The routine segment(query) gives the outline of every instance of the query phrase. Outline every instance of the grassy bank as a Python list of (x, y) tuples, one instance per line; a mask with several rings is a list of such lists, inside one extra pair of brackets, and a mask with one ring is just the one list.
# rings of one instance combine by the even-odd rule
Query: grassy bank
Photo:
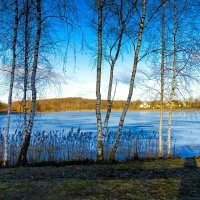
[(176, 159), (149, 161), (140, 161), (118, 164), (106, 164), (74, 165), (70, 165), (59, 167), (53, 167), (51, 166), (45, 167), (9, 168), (5, 169), (0, 169), (0, 199), (72, 199), (200, 199), (200, 189), (199, 185), (200, 181), (200, 159)]

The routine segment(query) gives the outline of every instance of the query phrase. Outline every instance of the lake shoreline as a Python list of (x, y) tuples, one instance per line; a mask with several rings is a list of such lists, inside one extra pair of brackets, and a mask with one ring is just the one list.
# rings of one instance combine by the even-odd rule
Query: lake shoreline
[[(52, 111), (36, 112), (36, 114), (42, 114), (51, 113), (70, 112), (96, 112), (96, 110), (94, 109), (89, 109), (87, 110), (68, 110)], [(159, 109), (136, 109), (132, 110), (128, 110), (128, 112), (158, 112), (161, 110)], [(199, 112), (200, 110), (200, 109), (174, 109), (173, 112)], [(123, 110), (116, 109), (112, 109), (112, 112), (122, 112)], [(4, 110), (5, 111), (0, 111), (0, 115), (6, 114), (8, 113)], [(13, 112), (10, 114), (24, 114), (21, 112)], [(168, 109), (164, 109), (164, 112), (168, 112), (170, 110)], [(105, 109), (100, 110), (103, 112), (104, 112), (108, 111)], [(29, 111), (28, 114), (30, 113)]]

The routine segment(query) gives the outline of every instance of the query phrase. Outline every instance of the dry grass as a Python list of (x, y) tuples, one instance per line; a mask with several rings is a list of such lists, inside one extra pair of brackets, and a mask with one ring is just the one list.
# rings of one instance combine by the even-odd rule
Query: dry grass
[(169, 159), (171, 160), (140, 161), (118, 164), (109, 164), (73, 165), (69, 165), (62, 167), (37, 167), (15, 168), (0, 169), (0, 199), (12, 199), (64, 199), (200, 199), (200, 168), (200, 159)]
[[(72, 128), (70, 131), (63, 130), (51, 131), (34, 131), (32, 134), (29, 148), (28, 153), (28, 162), (31, 164), (37, 164), (43, 162), (61, 162), (78, 161), (91, 160), (95, 161), (96, 157), (96, 142), (97, 140), (95, 132), (82, 132), (79, 127), (77, 130)], [(122, 141), (119, 145), (117, 153), (115, 159), (119, 161), (131, 160), (139, 158), (148, 159), (157, 158), (158, 152), (158, 138), (156, 132), (148, 133), (148, 134), (143, 131), (137, 132), (127, 131), (123, 131), (121, 138)], [(13, 167), (16, 163), (23, 138), (23, 131), (19, 128), (14, 131), (14, 134), (9, 134), (9, 165)], [(104, 158), (109, 160), (110, 153), (114, 143), (117, 133), (118, 132), (109, 131), (104, 139)], [(4, 129), (0, 128), (0, 164), (3, 156), (4, 136)], [(172, 136), (172, 155), (175, 156), (175, 141)], [(166, 155), (167, 146), (165, 145), (163, 149), (164, 151), (164, 155)], [(166, 139), (164, 138), (164, 144)]]

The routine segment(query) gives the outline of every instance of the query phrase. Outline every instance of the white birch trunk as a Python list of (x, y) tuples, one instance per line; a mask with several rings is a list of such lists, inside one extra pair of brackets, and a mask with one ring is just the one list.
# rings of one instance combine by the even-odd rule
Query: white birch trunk
[(168, 126), (167, 143), (167, 157), (171, 157), (171, 124), (172, 120), (173, 104), (173, 100), (175, 92), (175, 86), (176, 76), (176, 72), (177, 54), (176, 36), (177, 32), (177, 10), (175, 0), (174, 3), (174, 23), (173, 40), (173, 62), (172, 75), (171, 90), (169, 102), (170, 103), (170, 107), (168, 117)]
[(28, 65), (29, 49), (29, 30), (28, 32), (29, 24), (29, 0), (26, 0), (25, 7), (25, 35), (24, 33), (25, 39), (25, 49), (24, 66), (24, 89), (23, 106), (23, 118), (24, 134), (24, 136), (27, 129), (27, 92), (28, 76)]
[(146, 14), (146, 0), (143, 0), (142, 11), (142, 15), (140, 24), (139, 28), (138, 39), (137, 46), (135, 52), (134, 58), (133, 69), (130, 82), (129, 89), (128, 97), (126, 102), (121, 116), (120, 119), (117, 136), (116, 140), (111, 152), (110, 156), (110, 160), (113, 161), (115, 159), (115, 155), (119, 144), (123, 127), (124, 122), (129, 105), (132, 97), (133, 90), (134, 84), (137, 68), (139, 54), (142, 38), (143, 31), (144, 27), (144, 23)]
[(18, 0), (14, 0), (15, 7), (15, 11), (14, 28), (14, 32), (12, 46), (12, 66), (10, 80), (9, 94), (8, 99), (8, 109), (6, 123), (5, 129), (4, 142), (4, 149), (3, 162), (3, 166), (7, 166), (8, 164), (8, 158), (9, 138), (10, 120), (12, 109), (12, 101), (13, 89), (15, 76), (16, 60), (16, 50), (17, 42), (18, 24), (19, 19), (18, 16)]
[(121, 45), (123, 37), (124, 31), (124, 23), (122, 23), (122, 28), (121, 26), (119, 37), (117, 49), (114, 59), (112, 59), (110, 69), (110, 74), (109, 85), (107, 99), (107, 103), (108, 105), (105, 119), (104, 123), (103, 138), (105, 138), (108, 127), (108, 123), (109, 121), (110, 115), (112, 108), (112, 101), (111, 97), (113, 81), (113, 76), (115, 64), (119, 56)]
[(25, 133), (24, 141), (23, 142), (20, 152), (17, 164), (18, 166), (27, 164), (27, 152), (29, 147), (31, 136), (34, 120), (36, 109), (36, 99), (37, 95), (36, 86), (36, 77), (38, 62), (39, 47), (40, 43), (41, 33), (41, 0), (37, 0), (37, 29), (35, 45), (34, 50), (34, 57), (32, 69), (31, 84), (32, 95), (31, 110), (30, 117), (27, 129)]
[(102, 134), (102, 130), (101, 111), (101, 94), (100, 90), (101, 84), (101, 74), (102, 56), (102, 4), (101, 0), (97, 0), (98, 12), (98, 54), (97, 69), (96, 88), (96, 110), (97, 128), (97, 161), (102, 161), (103, 159), (103, 149)]
[(162, 0), (162, 44), (161, 67), (161, 83), (160, 100), (160, 116), (159, 133), (159, 148), (158, 157), (161, 158), (163, 157), (163, 132), (162, 134), (163, 128), (163, 122), (164, 104), (164, 80), (165, 66), (164, 62), (165, 56), (165, 0)]

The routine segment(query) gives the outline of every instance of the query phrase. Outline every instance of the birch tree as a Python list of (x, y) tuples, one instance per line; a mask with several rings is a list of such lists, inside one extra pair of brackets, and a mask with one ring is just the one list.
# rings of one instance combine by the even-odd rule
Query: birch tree
[(172, 59), (173, 61), (171, 71), (171, 85), (169, 99), (169, 108), (168, 119), (167, 142), (167, 157), (171, 157), (172, 150), (171, 143), (171, 138), (172, 118), (174, 107), (173, 102), (176, 98), (180, 98), (179, 95), (183, 98), (184, 96), (182, 91), (187, 90), (191, 93), (191, 87), (194, 82), (199, 83), (199, 65), (196, 66), (195, 61), (195, 55), (198, 55), (199, 50), (196, 45), (198, 40), (197, 39), (199, 36), (199, 23), (198, 25), (199, 17), (194, 13), (198, 12), (198, 7), (192, 2), (186, 0), (184, 1), (172, 0), (174, 1), (170, 2), (172, 13), (172, 28), (168, 28), (172, 35), (172, 55), (173, 55)]
[[(66, 0), (53, 2), (49, 1), (45, 1), (37, 0), (35, 5), (34, 1), (26, 0), (24, 6), (24, 29), (22, 32), (22, 41), (24, 41), (24, 50), (23, 48), (24, 54), (23, 60), (24, 66), (24, 73), (22, 78), (24, 82), (23, 87), (23, 111), (24, 117), (23, 121), (24, 129), (24, 137), (22, 145), (20, 150), (18, 159), (17, 164), (18, 166), (27, 164), (27, 154), (31, 138), (34, 123), (36, 108), (36, 102), (39, 95), (39, 90), (42, 88), (47, 88), (46, 84), (49, 85), (53, 83), (55, 85), (54, 75), (51, 69), (51, 65), (49, 60), (52, 55), (57, 56), (58, 45), (57, 38), (55, 40), (55, 35), (54, 31), (56, 28), (61, 26), (61, 22), (73, 27), (73, 23), (71, 22), (72, 18), (69, 14), (75, 14), (71, 12), (73, 12), (74, 4), (66, 4)], [(27, 98), (27, 91), (31, 89), (31, 108), (29, 116), (29, 119), (27, 119), (27, 108), (26, 104)], [(35, 41), (30, 38), (35, 37)], [(73, 31), (70, 28), (69, 32)], [(31, 72), (31, 77), (30, 77), (29, 72)], [(63, 29), (63, 33), (65, 32)]]
[(34, 57), (32, 69), (31, 82), (32, 99), (31, 103), (31, 107), (30, 118), (28, 123), (27, 130), (25, 130), (25, 134), (23, 143), (20, 151), (18, 160), (17, 164), (18, 166), (23, 165), (23, 166), (27, 164), (27, 153), (30, 142), (33, 125), (35, 116), (36, 108), (36, 99), (37, 95), (36, 86), (36, 78), (38, 63), (38, 58), (40, 45), (41, 31), (41, 21), (42, 23), (41, 14), (41, 0), (37, 0), (36, 8), (37, 14), (37, 29), (35, 42), (34, 53)]
[(29, 10), (30, 4), (29, 0), (26, 0), (25, 3), (25, 14), (24, 31), (24, 36), (25, 40), (24, 45), (24, 83), (23, 94), (24, 92), (23, 99), (23, 118), (24, 133), (26, 132), (27, 126), (27, 98), (28, 80), (29, 62)]
[(169, 5), (171, 9), (171, 25), (168, 29), (171, 34), (171, 57), (168, 58), (174, 62), (168, 64), (173, 66), (169, 69), (171, 72), (170, 82), (169, 107), (168, 119), (167, 142), (167, 156), (171, 157), (172, 150), (171, 143), (171, 134), (172, 122), (173, 122), (172, 118), (174, 109), (173, 102), (175, 100), (178, 98), (182, 98), (184, 99), (187, 94), (191, 95), (193, 83), (198, 84), (200, 79), (199, 78), (199, 64), (196, 65), (195, 56), (199, 54), (199, 48), (197, 44), (199, 36), (199, 17), (196, 12), (199, 12), (198, 6), (193, 2), (186, 0), (184, 1), (172, 0)]
[(19, 22), (18, 9), (18, 0), (14, 0), (15, 10), (14, 27), (13, 39), (12, 44), (12, 64), (10, 78), (10, 83), (8, 101), (8, 109), (6, 122), (4, 138), (4, 153), (3, 162), (3, 166), (7, 166), (8, 164), (8, 150), (9, 142), (8, 137), (9, 139), (10, 120), (12, 109), (12, 103), (13, 89), (15, 77), (16, 61), (16, 54), (17, 42), (18, 26)]
[(177, 64), (177, 30), (177, 6), (175, 0), (174, 1), (173, 10), (174, 18), (174, 22), (173, 27), (174, 25), (173, 32), (173, 62), (172, 73), (171, 86), (170, 99), (169, 97), (170, 108), (168, 116), (168, 123), (167, 146), (168, 146), (167, 153), (167, 157), (171, 157), (171, 126), (172, 116), (173, 106), (173, 102), (175, 91), (176, 72)]
[[(126, 1), (120, 0), (118, 1), (97, 1), (97, 13), (98, 17), (97, 28), (98, 41), (97, 60), (97, 68), (96, 91), (96, 98), (97, 96), (96, 105), (97, 131), (97, 160), (101, 162), (104, 158), (103, 153), (103, 143), (108, 127), (109, 120), (112, 108), (112, 101), (113, 101), (112, 97), (113, 81), (114, 69), (117, 61), (120, 55), (122, 46), (130, 40), (130, 33), (128, 36), (127, 27), (129, 23), (130, 25), (131, 18), (133, 14), (133, 10), (138, 0), (132, 1)], [(105, 59), (108, 63), (110, 68), (108, 89), (107, 98), (107, 109), (105, 119), (102, 127), (101, 104), (101, 96), (100, 92), (101, 86), (101, 78), (102, 60)], [(125, 42), (125, 35), (127, 35)]]
[(102, 56), (102, 27), (103, 11), (102, 13), (103, 4), (102, 0), (97, 0), (98, 19), (98, 54), (97, 63), (96, 82), (96, 111), (97, 129), (97, 139), (98, 137), (97, 144), (97, 161), (101, 161), (104, 159), (103, 156), (103, 148), (102, 133), (102, 129), (101, 110), (101, 93), (100, 89), (101, 87), (101, 74)]
[(159, 148), (158, 157), (161, 158), (163, 157), (163, 138), (162, 134), (163, 126), (163, 121), (164, 103), (164, 82), (165, 64), (165, 60), (164, 62), (165, 56), (165, 0), (162, 0), (162, 40), (162, 45), (161, 62), (161, 68), (160, 85), (160, 116), (159, 133)]
[[(183, 100), (187, 99), (186, 95), (191, 95), (191, 90), (192, 86), (198, 82), (199, 76), (199, 68), (194, 62), (194, 58), (198, 53), (197, 43), (199, 35), (198, 15), (196, 13), (198, 9), (194, 3), (188, 0), (182, 1), (175, 0), (177, 1), (165, 1), (165, 7), (162, 6), (162, 11), (165, 10), (164, 28), (161, 28), (158, 22), (159, 18), (156, 22), (153, 31), (161, 29), (161, 44), (157, 47), (158, 51), (151, 55), (154, 57), (150, 57), (150, 66), (152, 66), (152, 73), (147, 71), (147, 72), (142, 74), (142, 77), (146, 76), (148, 79), (142, 79), (143, 86), (147, 88), (149, 93), (149, 96), (152, 95), (151, 97), (155, 98), (159, 97), (160, 103), (161, 104), (163, 100), (161, 100), (162, 89), (162, 81), (163, 83), (163, 90), (164, 92), (163, 97), (169, 101), (169, 113), (171, 120), (169, 121), (170, 129), (171, 130), (167, 129), (166, 137), (168, 133), (168, 142), (170, 150), (171, 148), (171, 141), (172, 115), (170, 109), (172, 109), (172, 114), (175, 107), (173, 107), (173, 101), (179, 99)], [(163, 157), (163, 139), (162, 141), (163, 132), (160, 136), (162, 125), (164, 124), (160, 122), (163, 121), (161, 115), (162, 105), (160, 105), (160, 114), (159, 134), (158, 153), (158, 157)], [(177, 4), (176, 9), (176, 27), (175, 25), (174, 4)], [(148, 86), (148, 81), (153, 82), (153, 86)], [(175, 80), (173, 90), (172, 89), (172, 80)], [(154, 47), (158, 44), (157, 40), (152, 46)], [(176, 65), (176, 70), (173, 70), (173, 66)], [(159, 35), (160, 38), (160, 34), (156, 33), (155, 37)], [(159, 52), (161, 52), (161, 60), (160, 57)], [(163, 81), (161, 80), (163, 75)], [(162, 27), (163, 23), (162, 22), (161, 27)], [(172, 99), (170, 102), (170, 98)], [(162, 65), (164, 68), (163, 70)]]
[[(119, 4), (112, 2), (108, 7), (109, 11), (110, 9), (112, 14), (113, 18), (117, 18), (116, 21), (112, 20), (108, 20), (112, 23), (117, 24), (117, 28), (113, 27), (109, 22), (108, 26), (110, 27), (107, 31), (106, 37), (108, 41), (108, 47), (109, 45), (108, 52), (109, 50), (108, 60), (110, 67), (110, 73), (108, 89), (107, 100), (107, 108), (103, 129), (103, 137), (105, 137), (108, 128), (108, 124), (112, 108), (112, 98), (111, 94), (112, 94), (113, 83), (113, 79), (114, 69), (117, 61), (120, 55), (122, 47), (126, 42), (130, 41), (131, 36), (130, 33), (127, 33), (128, 25), (130, 24), (131, 18), (133, 14), (133, 10), (134, 10), (137, 3), (137, 0), (133, 2), (125, 1), (121, 0)], [(116, 33), (113, 35), (110, 33), (112, 32)], [(124, 40), (125, 36), (127, 36), (125, 42)]]
[(132, 97), (134, 84), (137, 70), (138, 60), (140, 50), (142, 39), (146, 14), (146, 0), (143, 0), (142, 7), (142, 14), (139, 27), (137, 43), (134, 55), (133, 68), (130, 81), (128, 97), (121, 115), (119, 123), (118, 131), (116, 140), (111, 152), (110, 156), (110, 160), (113, 161), (115, 159), (115, 155), (118, 147), (119, 145), (121, 135), (124, 123), (124, 122), (131, 100)]

